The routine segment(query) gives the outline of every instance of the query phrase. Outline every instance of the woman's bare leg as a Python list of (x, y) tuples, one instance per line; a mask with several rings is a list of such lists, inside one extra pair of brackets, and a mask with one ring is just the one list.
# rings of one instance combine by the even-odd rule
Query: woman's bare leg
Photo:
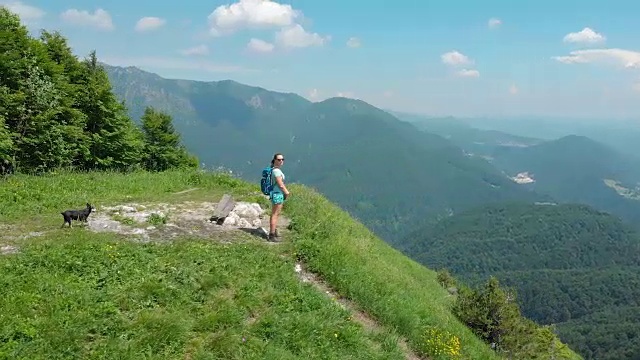
[(270, 218), (270, 234), (275, 234), (277, 226), (278, 217), (282, 208), (283, 204), (275, 204), (272, 206), (272, 210)]

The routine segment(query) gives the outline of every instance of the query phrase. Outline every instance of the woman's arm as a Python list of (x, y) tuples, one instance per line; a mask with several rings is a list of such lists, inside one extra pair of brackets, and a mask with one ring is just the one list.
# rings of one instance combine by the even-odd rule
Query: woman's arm
[(287, 197), (289, 195), (289, 191), (288, 190), (284, 184), (284, 183), (281, 176), (276, 176), (276, 181), (279, 186)]

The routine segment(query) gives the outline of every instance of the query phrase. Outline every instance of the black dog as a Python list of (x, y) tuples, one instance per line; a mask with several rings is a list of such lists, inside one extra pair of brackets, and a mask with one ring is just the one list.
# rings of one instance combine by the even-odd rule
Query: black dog
[(14, 173), (14, 169), (13, 165), (10, 161), (5, 159), (6, 160), (0, 161), (0, 175), (10, 175)]
[(92, 211), (92, 207), (88, 202), (85, 209), (81, 210), (67, 210), (61, 213), (64, 219), (64, 224), (63, 222), (62, 228), (67, 222), (69, 225), (69, 227), (72, 227), (71, 220), (76, 220), (86, 222), (88, 217)]

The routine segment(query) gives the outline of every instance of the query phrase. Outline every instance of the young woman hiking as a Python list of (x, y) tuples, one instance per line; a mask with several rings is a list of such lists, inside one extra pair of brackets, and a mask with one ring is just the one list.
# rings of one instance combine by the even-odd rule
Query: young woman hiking
[(271, 178), (273, 186), (270, 196), (272, 204), (272, 212), (270, 218), (270, 224), (269, 241), (279, 241), (279, 234), (277, 230), (277, 224), (278, 218), (285, 200), (290, 194), (284, 183), (285, 176), (281, 169), (284, 163), (284, 155), (276, 152), (271, 162), (272, 171)]

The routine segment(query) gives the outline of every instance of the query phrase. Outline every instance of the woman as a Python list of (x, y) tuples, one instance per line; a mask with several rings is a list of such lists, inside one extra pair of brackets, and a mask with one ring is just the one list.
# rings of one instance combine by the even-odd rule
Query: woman
[(271, 162), (272, 173), (271, 177), (271, 181), (273, 188), (270, 194), (270, 198), (272, 203), (272, 211), (270, 219), (270, 224), (269, 241), (279, 241), (279, 235), (277, 231), (277, 224), (278, 218), (285, 200), (290, 194), (288, 190), (284, 184), (285, 176), (281, 169), (284, 162), (284, 157), (281, 153), (276, 153)]

